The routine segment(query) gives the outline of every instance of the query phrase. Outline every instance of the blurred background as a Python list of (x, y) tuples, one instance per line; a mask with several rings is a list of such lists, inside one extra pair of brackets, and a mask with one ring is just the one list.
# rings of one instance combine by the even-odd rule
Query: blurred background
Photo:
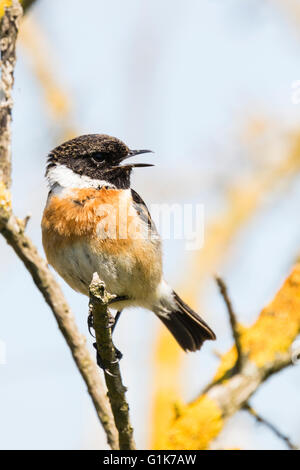
[[(13, 133), (13, 201), (15, 213), (21, 217), (32, 214), (27, 231), (42, 252), (40, 222), (48, 188), (44, 179), (46, 156), (51, 149), (68, 138), (85, 133), (106, 133), (119, 137), (131, 147), (153, 149), (155, 168), (135, 170), (133, 186), (148, 204), (199, 203), (205, 207), (205, 243), (200, 251), (188, 251), (183, 240), (164, 240), (165, 277), (176, 289), (211, 325), (219, 338), (213, 343), (206, 343), (200, 353), (184, 355), (150, 312), (135, 309), (122, 315), (114, 341), (124, 354), (121, 366), (138, 447), (149, 448), (154, 445), (169, 401), (179, 393), (185, 401), (194, 398), (214, 375), (219, 361), (217, 354), (226, 351), (232, 344), (228, 318), (214, 280), (216, 272), (225, 278), (239, 322), (249, 326), (256, 318), (263, 306), (270, 301), (298, 257), (300, 248), (300, 108), (292, 83), (300, 79), (300, 0), (201, 0), (166, 0), (162, 1), (116, 0), (36, 0), (26, 14), (20, 30), (14, 94)], [(23, 265), (0, 237), (0, 293), (1, 297), (0, 340), (6, 349), (5, 364), (0, 364), (0, 448), (5, 449), (106, 449), (106, 441), (85, 387), (51, 313)], [(300, 445), (300, 367), (294, 367), (275, 375), (261, 387), (251, 401), (255, 408), (287, 434), (296, 444)], [(285, 444), (243, 411), (229, 421), (217, 440), (216, 448), (265, 449), (285, 449)], [(82, 332), (86, 333), (87, 299), (73, 291), (59, 279)]]

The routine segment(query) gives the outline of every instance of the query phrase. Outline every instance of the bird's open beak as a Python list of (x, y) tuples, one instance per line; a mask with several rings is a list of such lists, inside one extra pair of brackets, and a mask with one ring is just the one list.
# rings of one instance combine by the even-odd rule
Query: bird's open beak
[[(146, 153), (154, 153), (150, 150), (144, 149), (142, 150), (130, 150), (126, 157), (122, 160), (126, 160), (127, 158), (134, 157), (134, 156)], [(135, 168), (138, 167), (149, 167), (154, 166), (153, 164), (143, 163), (131, 163), (133, 164), (129, 164), (121, 165), (121, 167)]]
[[(135, 157), (136, 155), (140, 155), (143, 153), (153, 153), (152, 150), (147, 150), (143, 149), (145, 150), (130, 150), (128, 155), (127, 158), (131, 157)], [(154, 166), (153, 164), (149, 163), (134, 163), (130, 164), (131, 168), (143, 168), (149, 166)]]

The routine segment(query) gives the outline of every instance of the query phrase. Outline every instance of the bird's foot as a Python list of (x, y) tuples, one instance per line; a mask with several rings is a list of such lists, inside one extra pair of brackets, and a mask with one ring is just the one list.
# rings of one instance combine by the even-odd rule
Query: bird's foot
[(109, 365), (105, 364), (99, 353), (97, 346), (97, 342), (93, 343), (93, 346), (96, 350), (96, 361), (98, 366), (107, 374), (113, 377), (115, 377), (115, 373), (114, 375), (109, 369), (109, 366), (112, 365), (113, 365), (119, 362), (123, 356), (123, 354), (115, 347), (114, 346), (116, 359), (109, 364)]
[[(94, 330), (94, 321), (92, 312), (90, 310), (87, 321), (88, 329), (88, 330), (91, 336), (95, 338), (95, 334), (91, 331)], [(106, 328), (109, 329), (114, 327), (115, 323), (115, 317), (114, 319), (113, 315), (109, 314), (108, 318), (108, 322)]]
[(120, 362), (121, 358), (122, 360), (123, 355), (121, 351), (117, 348), (114, 345), (116, 359), (115, 360), (114, 362), (113, 360), (113, 364)]

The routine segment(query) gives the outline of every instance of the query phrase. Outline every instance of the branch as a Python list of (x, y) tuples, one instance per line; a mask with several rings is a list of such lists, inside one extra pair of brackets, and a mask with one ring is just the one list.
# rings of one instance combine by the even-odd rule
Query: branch
[(14, 0), (12, 6), (7, 9), (0, 22), (0, 29), (1, 71), (1, 89), (2, 97), (0, 107), (0, 179), (7, 189), (11, 183), (11, 118), (13, 102), (12, 97), (12, 92), (14, 81), (14, 70), (16, 59), (16, 43), (20, 20), (22, 16), (22, 8), (18, 1)]
[(223, 428), (228, 419), (238, 411), (243, 408), (262, 383), (272, 375), (293, 364), (294, 355), (291, 347), (300, 332), (300, 263), (298, 263), (270, 304), (263, 309), (256, 322), (248, 328), (244, 328), (241, 337), (241, 342), (244, 358), (242, 369), (225, 379), (227, 372), (233, 369), (236, 361), (236, 352), (235, 347), (223, 355), (219, 369), (213, 381), (197, 399), (191, 403), (182, 407), (165, 438), (164, 449), (207, 449)]
[(216, 277), (216, 281), (219, 287), (221, 295), (222, 295), (228, 311), (230, 322), (233, 338), (235, 342), (237, 353), (237, 359), (235, 367), (237, 371), (240, 371), (242, 366), (243, 360), (243, 355), (238, 324), (235, 313), (233, 309), (231, 301), (228, 292), (227, 287), (223, 279), (219, 277)]
[(256, 420), (259, 423), (263, 424), (268, 428), (279, 438), (284, 441), (290, 450), (299, 450), (298, 447), (293, 444), (290, 439), (279, 430), (271, 423), (260, 415), (247, 403), (246, 403), (244, 407), (244, 409), (250, 413)]
[(69, 346), (76, 364), (86, 384), (99, 418), (105, 430), (109, 445), (114, 449), (118, 448), (116, 432), (110, 408), (105, 394), (104, 387), (99, 375), (97, 366), (92, 359), (85, 345), (85, 340), (78, 330), (72, 313), (66, 302), (59, 286), (56, 282), (44, 259), (40, 257), (36, 248), (24, 232), (25, 224), (13, 215), (11, 207), (10, 187), (11, 179), (11, 124), (13, 75), (15, 62), (15, 47), (19, 22), (22, 10), (18, 2), (14, 1), (13, 6), (7, 9), (0, 23), (1, 52), (2, 64), (1, 85), (3, 92), (3, 98), (0, 105), (0, 232), (18, 256), (23, 262), (53, 313), (60, 329)]
[(108, 390), (108, 395), (114, 417), (115, 423), (119, 433), (119, 448), (122, 450), (135, 449), (135, 445), (133, 437), (133, 429), (130, 423), (129, 412), (129, 407), (125, 397), (126, 387), (123, 385), (118, 360), (116, 360), (116, 352), (112, 340), (110, 324), (111, 319), (108, 308), (109, 303), (115, 297), (106, 292), (104, 283), (100, 281), (98, 274), (94, 273), (92, 282), (89, 289), (90, 297), (90, 310), (93, 316), (93, 324), (96, 336), (97, 350), (103, 363), (108, 366), (104, 370), (105, 379)]

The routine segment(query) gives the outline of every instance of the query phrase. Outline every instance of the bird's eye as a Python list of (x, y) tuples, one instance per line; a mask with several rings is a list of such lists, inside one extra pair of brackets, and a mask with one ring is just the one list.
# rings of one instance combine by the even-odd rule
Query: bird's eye
[(107, 158), (107, 154), (103, 152), (100, 152), (93, 154), (92, 157), (91, 157), (94, 162), (99, 163), (103, 162)]

